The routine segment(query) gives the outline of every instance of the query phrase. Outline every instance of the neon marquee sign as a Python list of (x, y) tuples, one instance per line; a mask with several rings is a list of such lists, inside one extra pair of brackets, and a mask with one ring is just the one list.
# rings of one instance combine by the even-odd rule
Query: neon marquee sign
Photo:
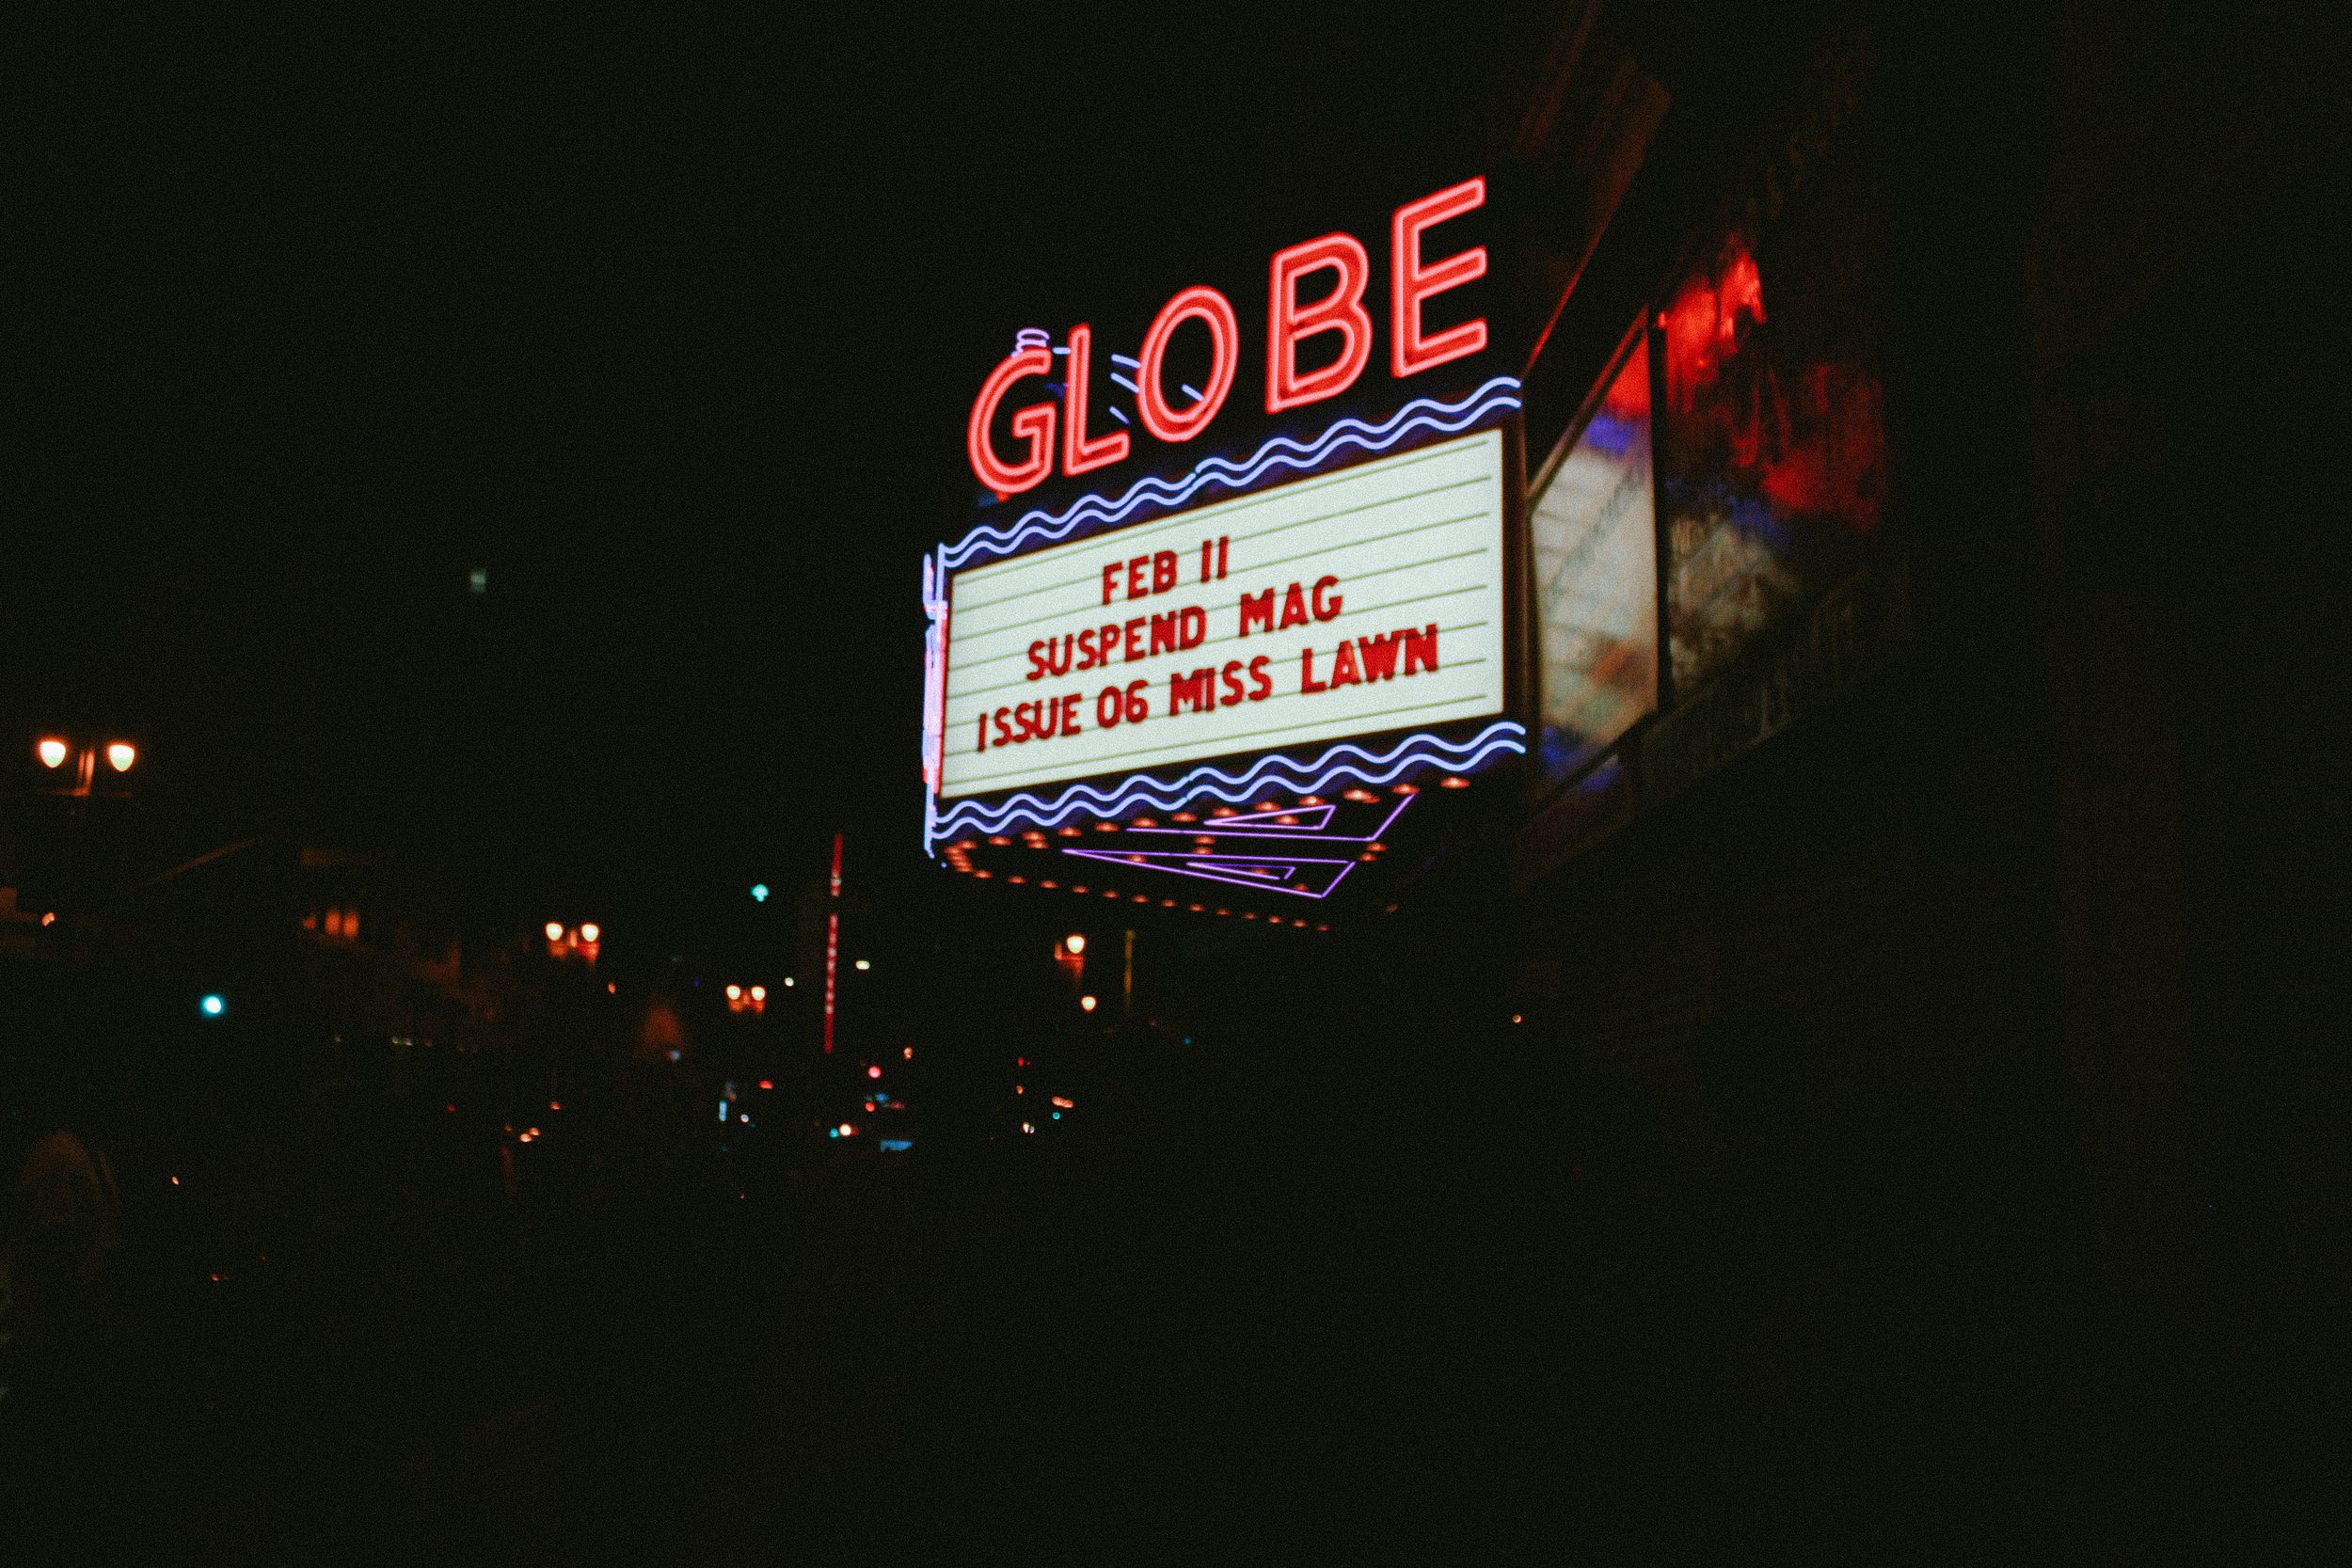
[[(1519, 408), (1518, 381), (1499, 374), (1470, 390), (1408, 399), (1381, 415), (1335, 418), (1318, 433), (1268, 435), (1252, 451), (1204, 455), (1173, 478), (1152, 472), (973, 531), (926, 560), (925, 847), (961, 833), (1074, 832), (1073, 821), (1152, 808), (1188, 821), (1187, 801), (1218, 802), (1222, 816), (1272, 789), (1306, 797), (1350, 780), (1380, 787), (1434, 766), (1458, 776), (1525, 750), (1524, 726), (1504, 715), (1506, 463), (1517, 451), (1493, 426)], [(1083, 322), (1060, 341), (1027, 328), (980, 385), (964, 433), (971, 470), (1000, 502), (1049, 482), (1108, 474), (1154, 444), (1179, 448), (1211, 433), (1242, 374), (1241, 318), (1218, 288), (1195, 283), (1166, 300), (1133, 356), (1112, 350)], [(1396, 208), (1389, 223), (1386, 291), (1376, 291), (1372, 252), (1351, 234), (1330, 233), (1272, 253), (1261, 384), (1265, 415), (1278, 417), (1348, 393), (1374, 366), (1373, 299), (1385, 293), (1388, 379), (1401, 381), (1484, 352), (1489, 334), (1483, 316), (1433, 331), (1423, 319), (1429, 302), (1486, 275), (1484, 245), (1433, 257), (1428, 231), (1484, 205), (1486, 182), (1475, 178)], [(1320, 844), (1157, 850), (1147, 845), (1067, 847), (1069, 856), (1323, 898), (1357, 859), (1326, 825)], [(1170, 348), (1182, 329), (1207, 337), (1206, 371), (1171, 386)], [(1106, 383), (1132, 396), (1134, 412), (1094, 401)], [(1023, 404), (1019, 388), (1035, 378), (1057, 398)]]

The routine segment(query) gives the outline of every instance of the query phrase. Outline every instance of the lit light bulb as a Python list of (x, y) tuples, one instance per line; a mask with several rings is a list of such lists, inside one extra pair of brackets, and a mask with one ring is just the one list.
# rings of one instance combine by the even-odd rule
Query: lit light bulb
[(61, 767), (66, 759), (69, 750), (67, 743), (61, 739), (51, 737), (40, 740), (37, 745), (37, 753), (44, 767), (52, 768)]
[(1082, 954), (1087, 944), (1085, 935), (1073, 933), (1065, 939), (1065, 944), (1069, 952), (1073, 955)]
[(764, 1001), (767, 993), (764, 986), (756, 985), (750, 988), (749, 994), (754, 1001)]
[(742, 989), (739, 985), (730, 984), (725, 989), (726, 997), (731, 1001), (739, 1000), (742, 995)]
[(564, 927), (558, 922), (548, 922), (544, 927), (545, 934), (550, 942), (561, 942), (564, 932)]
[(109, 744), (106, 750), (107, 762), (117, 772), (126, 772), (132, 768), (136, 758), (136, 748), (130, 743), (118, 741)]
[(1089, 1012), (1095, 1009), (1098, 1005), (1097, 999), (1093, 996), (1088, 995), (1081, 998), (1080, 1004), (1083, 1010)]
[(582, 939), (587, 942), (598, 942), (600, 935), (600, 927), (594, 923), (586, 923), (580, 928)]

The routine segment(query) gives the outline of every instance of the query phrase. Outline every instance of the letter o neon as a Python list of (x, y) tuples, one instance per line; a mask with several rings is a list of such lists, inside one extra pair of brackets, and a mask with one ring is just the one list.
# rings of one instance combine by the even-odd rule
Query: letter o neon
[(1049, 374), (1054, 359), (1050, 348), (1037, 347), (1010, 356), (990, 374), (973, 408), (967, 430), (968, 455), (975, 473), (991, 489), (1006, 496), (1031, 488), (1050, 475), (1055, 459), (1056, 408), (1050, 402), (1018, 410), (1011, 420), (1012, 434), (1028, 441), (1028, 456), (1017, 466), (1005, 464), (992, 450), (989, 431), (998, 406), (1013, 382), (1025, 376)]
[[(1148, 332), (1139, 356), (1138, 407), (1145, 428), (1158, 440), (1177, 444), (1197, 436), (1217, 414), (1232, 387), (1239, 351), (1237, 320), (1228, 299), (1213, 287), (1195, 286), (1180, 292), (1162, 309)], [(1181, 413), (1168, 406), (1162, 385), (1162, 361), (1175, 328), (1187, 319), (1199, 319), (1208, 326), (1212, 344), (1212, 366), (1204, 397)]]

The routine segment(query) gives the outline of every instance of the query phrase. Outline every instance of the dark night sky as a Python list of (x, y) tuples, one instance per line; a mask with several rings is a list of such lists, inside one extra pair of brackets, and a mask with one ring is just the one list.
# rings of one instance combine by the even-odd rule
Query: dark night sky
[[(1020, 325), (1059, 329), (1110, 306), (1148, 310), (1184, 283), (1244, 277), (1272, 249), (1476, 169), (1496, 125), (1522, 102), (1560, 10), (1526, 4), (1399, 24), (1353, 13), (1168, 10), (1075, 34), (1061, 12), (676, 18), (627, 25), (567, 10), (528, 24), (297, 23), (230, 36), (215, 21), (161, 12), (30, 40), (18, 59), (12, 230), (5, 709), (9, 731), (79, 722), (138, 735), (160, 857), (278, 826), (403, 848), (501, 899), (566, 892), (656, 915), (760, 865), (790, 864), (834, 825), (912, 850), (915, 834), (920, 552), (974, 520), (961, 428), (974, 388)], [(465, 592), (473, 565), (490, 569), (486, 599)]]

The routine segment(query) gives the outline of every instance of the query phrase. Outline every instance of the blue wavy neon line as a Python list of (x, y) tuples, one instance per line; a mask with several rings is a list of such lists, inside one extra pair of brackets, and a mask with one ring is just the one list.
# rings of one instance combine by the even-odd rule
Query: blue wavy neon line
[(1095, 496), (1084, 497), (1059, 516), (1033, 511), (1009, 529), (983, 527), (940, 550), (944, 563), (952, 569), (980, 551), (1008, 556), (1033, 535), (1048, 543), (1063, 538), (1085, 520), (1115, 523), (1147, 503), (1176, 507), (1213, 480), (1238, 489), (1277, 466), (1309, 468), (1349, 443), (1370, 452), (1382, 451), (1417, 427), (1451, 434), (1465, 428), (1496, 409), (1519, 407), (1517, 377), (1496, 376), (1457, 404), (1446, 404), (1423, 398), (1406, 404), (1377, 427), (1352, 417), (1336, 421), (1311, 444), (1284, 436), (1273, 437), (1244, 465), (1217, 457), (1204, 458), (1184, 481), (1171, 483), (1149, 476), (1139, 480), (1115, 503)]
[[(967, 801), (931, 822), (926, 844), (960, 832), (993, 832), (1021, 816), (1049, 827), (1078, 812), (1112, 817), (1141, 802), (1169, 810), (1204, 793), (1234, 805), (1287, 771), (1286, 787), (1315, 793), (1339, 777), (1353, 776), (1368, 784), (1384, 784), (1426, 762), (1465, 770), (1498, 753), (1525, 752), (1525, 727), (1512, 721), (1499, 721), (1467, 742), (1450, 743), (1425, 734), (1407, 736), (1390, 752), (1376, 756), (1352, 742), (1341, 742), (1307, 765), (1279, 754), (1266, 757), (1239, 777), (1206, 765), (1171, 783), (1134, 774), (1107, 792), (1079, 784), (1048, 801), (1023, 791), (991, 810)], [(1361, 763), (1334, 760), (1352, 752)]]

